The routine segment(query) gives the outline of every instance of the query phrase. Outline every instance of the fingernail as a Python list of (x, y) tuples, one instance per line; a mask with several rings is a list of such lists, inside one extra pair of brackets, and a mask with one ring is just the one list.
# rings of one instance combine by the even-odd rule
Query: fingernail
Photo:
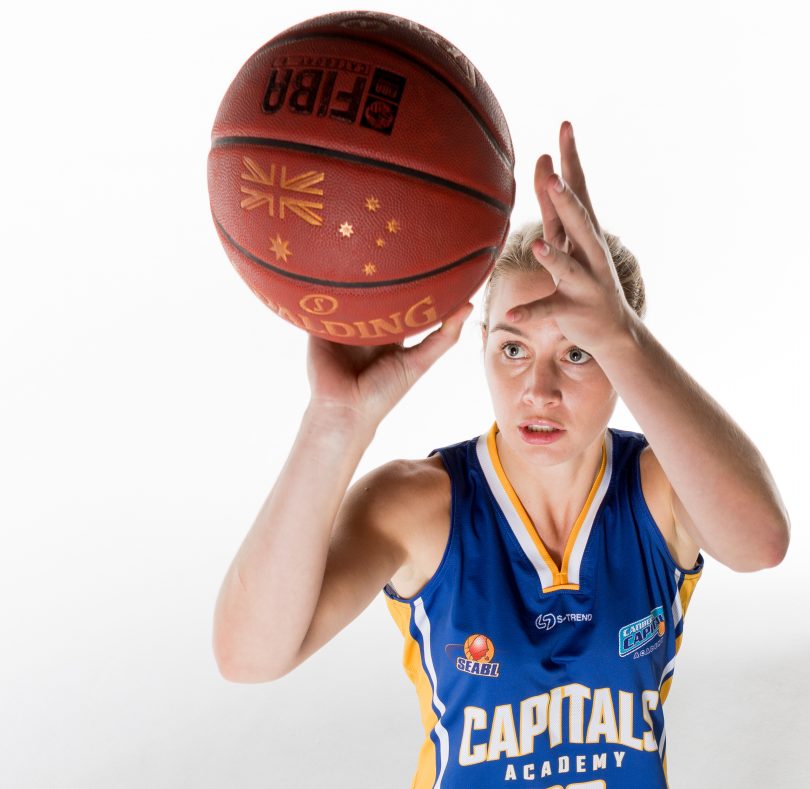
[(511, 309), (507, 311), (506, 315), (507, 319), (515, 322), (519, 322), (525, 317), (526, 311), (523, 307), (517, 307)]
[(560, 176), (556, 175), (554, 177), (553, 186), (554, 190), (558, 193), (562, 193), (565, 186), (563, 180)]
[(574, 141), (574, 135), (573, 126), (569, 121), (568, 131), (569, 137), (571, 141)]
[(535, 248), (539, 255), (544, 256), (548, 256), (550, 249), (548, 245), (545, 241), (541, 241), (536, 244)]

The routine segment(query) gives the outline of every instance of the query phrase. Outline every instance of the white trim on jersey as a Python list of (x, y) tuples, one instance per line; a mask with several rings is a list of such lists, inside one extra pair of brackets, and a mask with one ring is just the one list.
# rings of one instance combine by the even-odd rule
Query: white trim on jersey
[(433, 789), (437, 789), (441, 786), (441, 782), (449, 757), (449, 738), (448, 733), (441, 722), (441, 717), (446, 713), (446, 707), (439, 697), (437, 686), (437, 678), (430, 648), (430, 621), (425, 610), (421, 596), (413, 602), (414, 622), (422, 637), (422, 653), (430, 679), (433, 692), (433, 704), (440, 714), (434, 729), (440, 744), (440, 767)]
[(542, 588), (552, 586), (554, 582), (553, 575), (545, 560), (537, 550), (520, 517), (498, 477), (488, 450), (487, 441), (487, 434), (482, 434), (478, 439), (476, 446), (477, 456), (490, 489), (506, 519), (515, 537), (536, 571)]
[(674, 573), (674, 578), (676, 587), (676, 591), (672, 606), (673, 626), (676, 627), (683, 617), (683, 612), (680, 593), (681, 572), (676, 569)]
[(659, 757), (663, 760), (664, 756), (664, 752), (666, 740), (666, 729), (665, 724), (662, 728), (661, 735), (659, 741), (659, 745), (658, 749), (659, 753)]
[[(680, 596), (680, 588), (679, 586), (682, 574), (677, 568), (674, 572), (675, 588), (675, 593), (671, 608), (673, 619), (673, 632), (683, 617), (683, 611)], [(675, 662), (677, 655), (673, 655), (672, 659), (667, 663), (662, 672), (659, 683), (659, 691), (668, 677), (673, 673)]]

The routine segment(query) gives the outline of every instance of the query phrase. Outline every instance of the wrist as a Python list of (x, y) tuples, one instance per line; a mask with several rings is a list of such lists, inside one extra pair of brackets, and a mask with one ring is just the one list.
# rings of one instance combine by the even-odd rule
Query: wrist
[(302, 432), (321, 435), (325, 437), (333, 436), (342, 442), (358, 442), (367, 446), (374, 437), (378, 423), (357, 409), (347, 405), (313, 398), (309, 403), (303, 415), (301, 427)]
[(621, 356), (630, 350), (638, 347), (642, 340), (642, 335), (646, 329), (642, 319), (628, 306), (628, 311), (616, 325), (613, 330), (605, 333), (602, 340), (593, 350), (593, 354), (599, 362), (610, 357)]

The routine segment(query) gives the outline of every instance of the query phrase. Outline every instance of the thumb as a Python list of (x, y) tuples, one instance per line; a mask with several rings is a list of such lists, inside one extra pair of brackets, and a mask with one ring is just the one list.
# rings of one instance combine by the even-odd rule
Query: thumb
[(458, 341), (464, 323), (472, 312), (474, 306), (470, 303), (466, 303), (444, 319), (440, 327), (432, 332), (418, 344), (406, 350), (406, 357), (416, 377), (420, 376), (436, 362), (438, 358), (442, 355)]

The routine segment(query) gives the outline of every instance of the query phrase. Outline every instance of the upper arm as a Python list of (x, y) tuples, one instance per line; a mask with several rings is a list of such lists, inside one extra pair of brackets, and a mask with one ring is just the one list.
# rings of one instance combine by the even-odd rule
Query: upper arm
[(395, 461), (378, 468), (356, 482), (349, 490), (338, 512), (330, 542), (321, 590), (311, 624), (300, 649), (296, 665), (301, 663), (343, 629), (367, 607), (388, 581), (420, 551), (419, 542), (434, 514), (437, 488), (436, 464), (432, 459), (413, 461)]
[(680, 567), (690, 569), (695, 565), (701, 548), (692, 536), (696, 531), (692, 520), (672, 487), (651, 446), (647, 445), (642, 451), (639, 459), (642, 490), (647, 506), (664, 538), (672, 556)]

